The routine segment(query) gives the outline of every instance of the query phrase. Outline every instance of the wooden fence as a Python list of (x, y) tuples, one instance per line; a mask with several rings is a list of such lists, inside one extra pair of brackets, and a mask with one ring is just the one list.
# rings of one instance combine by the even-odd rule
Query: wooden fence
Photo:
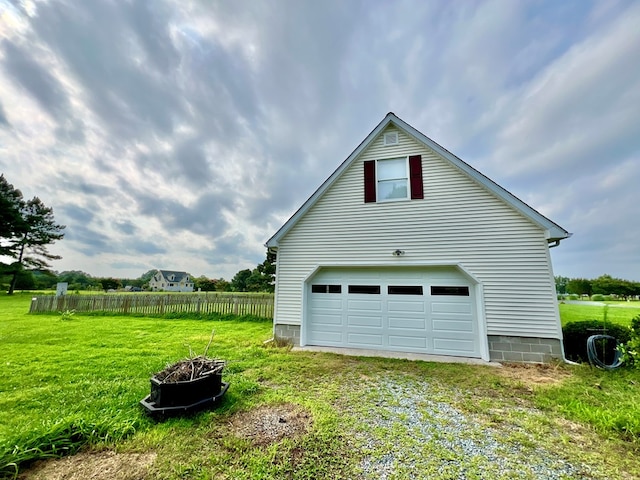
[(240, 315), (251, 315), (273, 319), (274, 295), (269, 293), (259, 294), (241, 294), (210, 292), (199, 292), (197, 293), (180, 293), (146, 294), (142, 293), (122, 294), (86, 295), (42, 296), (34, 297), (31, 302), (30, 313), (43, 313), (73, 311), (80, 312), (110, 312), (128, 314), (136, 314), (157, 315), (181, 313), (207, 314), (212, 313)]

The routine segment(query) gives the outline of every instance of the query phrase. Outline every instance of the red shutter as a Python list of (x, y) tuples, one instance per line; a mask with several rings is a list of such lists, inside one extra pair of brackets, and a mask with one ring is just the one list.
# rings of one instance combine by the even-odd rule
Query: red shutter
[(411, 199), (424, 199), (423, 186), (422, 166), (421, 155), (409, 156), (410, 183), (411, 193)]
[(367, 203), (376, 202), (376, 189), (375, 166), (375, 160), (364, 161), (364, 202)]

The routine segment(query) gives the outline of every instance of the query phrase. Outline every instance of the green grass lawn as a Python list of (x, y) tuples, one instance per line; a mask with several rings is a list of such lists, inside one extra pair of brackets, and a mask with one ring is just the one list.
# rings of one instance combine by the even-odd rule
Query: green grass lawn
[[(640, 452), (640, 374), (626, 370), (607, 372), (584, 366), (555, 366), (542, 371), (558, 380), (545, 383), (530, 382), (527, 370), (513, 379), (497, 369), (479, 366), (346, 357), (262, 346), (271, 335), (271, 321), (252, 319), (201, 320), (116, 316), (27, 315), (30, 295), (0, 296), (0, 429), (0, 471), (10, 476), (16, 471), (12, 463), (25, 467), (34, 459), (72, 453), (81, 448), (108, 448), (123, 452), (155, 452), (158, 456), (150, 478), (356, 478), (362, 453), (354, 444), (354, 437), (348, 433), (358, 421), (342, 410), (345, 404), (363, 402), (359, 386), (363, 379), (376, 379), (391, 374), (439, 385), (447, 392), (442, 399), (462, 410), (486, 416), (486, 421), (500, 426), (523, 421), (531, 436), (555, 449), (549, 430), (560, 431), (567, 454), (599, 464), (632, 478), (640, 478), (640, 468), (634, 460)], [(149, 393), (149, 376), (190, 353), (202, 354), (212, 330), (216, 332), (208, 355), (229, 361), (223, 379), (232, 385), (219, 408), (187, 417), (156, 423), (146, 416), (137, 402)], [(237, 414), (251, 411), (259, 405), (295, 404), (309, 412), (314, 421), (309, 433), (299, 438), (286, 438), (276, 445), (257, 447), (230, 434), (228, 425)], [(591, 307), (561, 305), (561, 316), (592, 318)], [(545, 421), (525, 421), (528, 409), (542, 409)], [(565, 426), (575, 424), (581, 433), (579, 442)], [(636, 314), (625, 310), (619, 321), (625, 322)]]
[(629, 326), (632, 318), (636, 316), (640, 315), (640, 305), (636, 302), (608, 302), (606, 308), (602, 305), (592, 304), (594, 305), (584, 304), (572, 304), (560, 303), (559, 307), (562, 324), (564, 325), (569, 322), (584, 320), (604, 320), (606, 310), (606, 321), (622, 325)]

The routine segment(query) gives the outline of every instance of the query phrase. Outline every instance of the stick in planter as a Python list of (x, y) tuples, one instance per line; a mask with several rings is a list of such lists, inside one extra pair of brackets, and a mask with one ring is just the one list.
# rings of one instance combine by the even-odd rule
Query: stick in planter
[(206, 358), (208, 351), (209, 348), (212, 342), (215, 332), (215, 330), (212, 330), (210, 338), (208, 343), (204, 351), (203, 356), (204, 357)]

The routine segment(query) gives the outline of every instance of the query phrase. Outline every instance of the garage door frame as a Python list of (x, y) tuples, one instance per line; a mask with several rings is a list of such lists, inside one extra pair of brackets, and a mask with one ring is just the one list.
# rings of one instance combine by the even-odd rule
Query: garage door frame
[(480, 357), (485, 361), (489, 361), (489, 351), (488, 338), (484, 305), (484, 289), (481, 281), (466, 268), (458, 262), (416, 263), (403, 262), (401, 263), (380, 263), (376, 264), (366, 263), (341, 263), (319, 264), (314, 267), (305, 278), (301, 286), (302, 290), (302, 316), (300, 336), (300, 346), (307, 346), (307, 327), (310, 315), (309, 310), (309, 306), (310, 284), (318, 272), (325, 269), (336, 268), (378, 268), (382, 269), (389, 268), (430, 268), (443, 267), (454, 268), (465, 277), (468, 279), (474, 291), (476, 302), (476, 316)]

